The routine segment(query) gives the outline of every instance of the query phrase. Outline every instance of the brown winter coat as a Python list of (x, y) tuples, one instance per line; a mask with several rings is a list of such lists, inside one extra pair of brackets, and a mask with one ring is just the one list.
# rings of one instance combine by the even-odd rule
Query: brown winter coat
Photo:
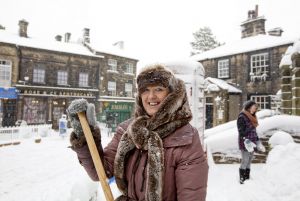
[[(165, 161), (164, 183), (163, 194), (163, 201), (204, 201), (206, 196), (207, 179), (208, 169), (207, 161), (204, 153), (202, 149), (198, 133), (196, 129), (189, 124), (187, 124), (165, 138), (164, 137), (163, 142)], [(142, 151), (135, 149), (129, 157), (128, 160), (125, 172), (128, 183), (128, 197), (134, 200), (144, 200), (145, 194), (144, 184), (145, 174), (144, 169), (147, 156), (146, 151)], [(113, 176), (114, 166), (114, 161), (118, 145), (122, 135), (124, 134), (128, 127), (129, 121), (123, 122), (125, 123), (120, 124), (112, 140), (103, 151), (97, 134), (99, 131), (92, 132), (97, 139), (96, 140), (101, 157), (105, 167), (107, 176), (109, 177)], [(76, 151), (79, 160), (86, 170), (89, 175), (94, 181), (99, 180), (95, 169), (84, 138), (79, 141), (72, 134), (71, 138), (72, 148)], [(134, 167), (137, 163), (138, 167)]]
[[(99, 129), (93, 129), (93, 133), (108, 177), (115, 176), (117, 186), (123, 195), (116, 200), (126, 200), (151, 201), (188, 201), (197, 200), (204, 201), (206, 196), (206, 192), (208, 168), (207, 162), (203, 152), (198, 133), (188, 122), (192, 119), (192, 115), (189, 105), (184, 82), (176, 77), (162, 65), (154, 65), (146, 68), (141, 72), (137, 78), (138, 88), (138, 95), (136, 96), (135, 113), (135, 117), (132, 119), (120, 124), (114, 137), (110, 143), (103, 151), (101, 146)], [(151, 116), (148, 115), (143, 106), (141, 95), (148, 85), (157, 85), (164, 86), (169, 88), (169, 93), (160, 104), (159, 109)], [(75, 139), (74, 134), (71, 137), (72, 148), (77, 152), (79, 159), (92, 179), (97, 180), (97, 176), (83, 136), (79, 139)]]

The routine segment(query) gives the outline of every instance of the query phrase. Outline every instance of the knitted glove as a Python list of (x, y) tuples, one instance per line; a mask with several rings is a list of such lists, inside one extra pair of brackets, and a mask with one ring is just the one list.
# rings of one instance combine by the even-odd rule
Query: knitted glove
[(82, 136), (83, 135), (83, 131), (78, 117), (77, 113), (82, 112), (86, 112), (87, 121), (91, 127), (96, 127), (97, 124), (95, 114), (95, 108), (94, 104), (88, 103), (87, 100), (83, 99), (77, 99), (72, 101), (67, 110), (67, 113), (70, 120), (70, 122), (74, 132), (78, 138)]
[(246, 148), (248, 152), (253, 152), (255, 147), (256, 147), (256, 144), (251, 141), (252, 140), (247, 139), (246, 138), (244, 142), (245, 148)]
[(257, 142), (256, 146), (258, 151), (265, 152), (266, 150), (264, 146), (260, 140), (258, 141)]

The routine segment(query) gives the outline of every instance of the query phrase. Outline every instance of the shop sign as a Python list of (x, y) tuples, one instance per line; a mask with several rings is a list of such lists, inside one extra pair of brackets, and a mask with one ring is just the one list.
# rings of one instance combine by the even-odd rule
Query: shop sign
[(23, 94), (31, 94), (29, 95), (35, 94), (33, 95), (38, 94), (49, 95), (53, 96), (54, 95), (73, 96), (93, 96), (93, 94), (91, 93), (81, 92), (77, 92), (61, 91), (50, 91), (34, 90), (25, 90), (24, 89)]
[(1, 87), (0, 90), (0, 98), (3, 99), (17, 99), (18, 95), (17, 90), (15, 87), (5, 88)]

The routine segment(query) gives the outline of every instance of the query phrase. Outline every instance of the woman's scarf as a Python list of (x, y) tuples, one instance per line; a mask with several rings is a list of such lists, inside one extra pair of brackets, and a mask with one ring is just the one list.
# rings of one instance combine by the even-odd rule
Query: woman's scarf
[(253, 115), (249, 112), (246, 110), (241, 111), (246, 115), (251, 122), (254, 127), (257, 127), (258, 125), (258, 121), (256, 115)]
[(160, 201), (162, 200), (164, 173), (164, 155), (162, 139), (171, 134), (181, 127), (189, 123), (192, 118), (192, 114), (188, 102), (184, 82), (181, 80), (174, 78), (172, 81), (174, 85), (173, 89), (163, 101), (157, 113), (150, 117), (146, 113), (142, 105), (141, 99), (138, 95), (136, 99), (136, 106), (135, 117), (128, 127), (127, 131), (122, 136), (116, 154), (114, 166), (114, 173), (117, 185), (125, 197), (127, 196), (127, 184), (124, 171), (125, 170), (127, 155), (130, 151), (136, 148), (149, 151), (148, 152), (146, 187), (146, 193), (145, 197), (146, 201)]

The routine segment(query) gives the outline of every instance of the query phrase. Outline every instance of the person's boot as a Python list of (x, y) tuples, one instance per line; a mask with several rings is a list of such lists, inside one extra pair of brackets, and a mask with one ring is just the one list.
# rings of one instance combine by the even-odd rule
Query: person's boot
[(251, 179), (250, 178), (250, 169), (247, 168), (245, 171), (245, 180)]
[(240, 184), (243, 184), (245, 180), (245, 176), (246, 172), (245, 174), (246, 170), (244, 169), (239, 169), (240, 180)]

